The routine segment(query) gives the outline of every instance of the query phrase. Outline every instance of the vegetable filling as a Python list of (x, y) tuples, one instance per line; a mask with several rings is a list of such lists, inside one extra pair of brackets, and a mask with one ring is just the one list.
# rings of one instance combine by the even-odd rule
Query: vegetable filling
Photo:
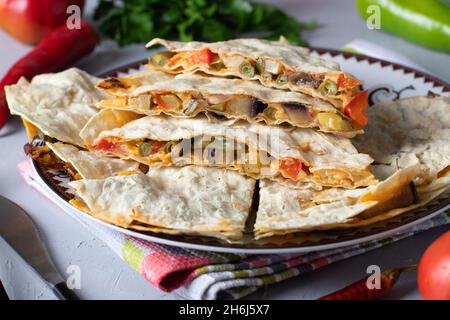
[[(237, 54), (225, 55), (220, 56), (207, 48), (198, 51), (184, 51), (175, 53), (166, 51), (157, 53), (150, 58), (149, 63), (157, 68), (167, 68), (178, 71), (187, 70), (193, 70), (197, 68), (205, 68), (226, 73), (230, 72), (239, 73), (243, 79), (253, 79), (257, 77), (264, 83), (272, 84), (283, 89), (287, 89), (288, 84), (301, 88), (305, 88), (309, 93), (311, 89), (318, 90), (323, 97), (327, 97), (333, 100), (339, 100), (342, 104), (341, 111), (351, 119), (354, 125), (361, 127), (367, 123), (364, 112), (367, 105), (367, 99), (361, 98), (361, 91), (357, 88), (362, 83), (354, 78), (341, 72), (319, 73), (313, 74), (302, 72), (297, 72), (289, 69), (274, 59), (260, 57), (254, 60), (242, 56)], [(352, 112), (354, 104), (358, 104), (358, 112)]]
[(149, 165), (154, 165), (159, 163), (163, 165), (180, 164), (193, 164), (223, 167), (230, 167), (242, 173), (252, 176), (261, 176), (271, 177), (279, 173), (284, 177), (296, 181), (307, 176), (309, 172), (308, 168), (300, 159), (290, 158), (275, 159), (265, 151), (258, 151), (241, 142), (223, 137), (197, 136), (190, 139), (185, 139), (177, 141), (160, 141), (148, 139), (142, 139), (126, 141), (119, 141), (114, 138), (105, 138), (100, 140), (93, 148), (98, 151), (135, 159)]
[[(317, 112), (300, 103), (266, 103), (250, 96), (241, 95), (237, 96), (221, 95), (211, 95), (196, 93), (182, 93), (176, 94), (163, 92), (152, 95), (143, 95), (135, 97), (122, 97), (111, 100), (111, 104), (117, 107), (124, 105), (131, 106), (137, 105), (140, 108), (156, 110), (170, 114), (173, 113), (177, 114), (182, 113), (187, 116), (195, 116), (200, 112), (209, 111), (220, 115), (231, 116), (241, 119), (262, 120), (269, 124), (279, 124), (285, 122), (295, 125), (311, 127), (315, 125), (326, 131), (354, 131), (355, 127), (350, 120), (338, 113), (326, 112)], [(360, 116), (364, 114), (360, 107), (357, 105), (349, 109), (350, 113), (356, 116)]]

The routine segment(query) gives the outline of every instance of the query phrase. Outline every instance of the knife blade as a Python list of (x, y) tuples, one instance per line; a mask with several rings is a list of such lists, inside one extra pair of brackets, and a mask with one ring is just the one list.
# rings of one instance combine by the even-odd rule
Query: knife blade
[(62, 300), (77, 300), (78, 298), (74, 292), (68, 288), (66, 282), (59, 273), (51, 260), (46, 248), (39, 235), (39, 232), (31, 219), (23, 209), (13, 202), (0, 195), (0, 237), (4, 239), (9, 246), (44, 280), (50, 286), (57, 297)]

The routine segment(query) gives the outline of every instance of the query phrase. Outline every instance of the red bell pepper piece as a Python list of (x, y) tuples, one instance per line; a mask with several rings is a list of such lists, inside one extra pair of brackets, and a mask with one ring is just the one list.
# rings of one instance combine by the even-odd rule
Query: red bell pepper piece
[(344, 113), (352, 119), (353, 123), (360, 127), (364, 126), (368, 123), (368, 119), (365, 113), (368, 103), (368, 90), (358, 92), (356, 96), (344, 107)]
[(189, 62), (192, 64), (211, 64), (213, 61), (218, 55), (207, 48), (203, 49), (192, 53), (192, 54), (189, 58)]
[(111, 152), (115, 150), (116, 146), (117, 145), (113, 142), (109, 141), (105, 139), (101, 139), (98, 144), (95, 145), (95, 149), (100, 151), (107, 152)]
[(361, 85), (361, 82), (351, 77), (347, 77), (346, 75), (341, 73), (338, 78), (337, 84), (339, 89), (351, 89), (359, 85)]
[(160, 141), (155, 141), (152, 143), (151, 152), (152, 153), (156, 153), (160, 150), (163, 145), (164, 144)]
[(281, 159), (279, 165), (281, 170), (287, 174), (290, 178), (295, 179), (297, 178), (299, 174), (302, 169), (302, 162), (298, 159), (290, 158), (286, 158), (288, 159)]

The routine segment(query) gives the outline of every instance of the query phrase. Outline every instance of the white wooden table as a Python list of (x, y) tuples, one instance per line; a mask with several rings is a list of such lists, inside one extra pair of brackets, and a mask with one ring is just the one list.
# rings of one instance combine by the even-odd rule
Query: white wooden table
[[(22, 147), (27, 138), (19, 120), (15, 118), (1, 131), (0, 146), (0, 194), (16, 202), (28, 212), (37, 225), (59, 270), (64, 273), (68, 266), (74, 264), (80, 266), (82, 272), (80, 296), (85, 299), (179, 299), (176, 295), (162, 292), (150, 285), (111, 251), (107, 246), (84, 229), (45, 198), (26, 185), (19, 175), (16, 164), (25, 158)], [(367, 29), (364, 22), (360, 20), (354, 9), (352, 0), (313, 0), (305, 1), (293, 0), (291, 1), (272, 1), (291, 14), (305, 21), (316, 18), (322, 27), (305, 35), (311, 45), (334, 48), (338, 48), (355, 38), (365, 39), (399, 52), (407, 56), (413, 61), (450, 83), (450, 59), (448, 55), (427, 50), (386, 34)], [(449, 227), (441, 227), (377, 250), (324, 268), (313, 273), (272, 286), (251, 296), (253, 298), (278, 299), (313, 299), (342, 287), (364, 276), (367, 265), (376, 264), (383, 268), (416, 263), (427, 246)], [(53, 295), (40, 279), (23, 264), (0, 239), (0, 277), (11, 299), (55, 299)], [(81, 61), (78, 66), (92, 73), (99, 73), (127, 63), (146, 58), (148, 54), (141, 44), (117, 50), (111, 43), (102, 43), (95, 53)], [(31, 48), (9, 38), (0, 31), (0, 76), (3, 76), (11, 64)], [(403, 275), (395, 289), (387, 298), (396, 299), (418, 299), (415, 271)], [(88, 1), (88, 15), (92, 12), (93, 2)]]

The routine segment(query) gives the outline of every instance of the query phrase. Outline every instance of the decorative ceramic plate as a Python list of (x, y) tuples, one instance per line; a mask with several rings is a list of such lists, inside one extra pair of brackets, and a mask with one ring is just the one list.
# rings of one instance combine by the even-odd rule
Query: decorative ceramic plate
[[(448, 193), (425, 206), (405, 213), (397, 217), (368, 226), (360, 228), (320, 231), (301, 233), (275, 238), (262, 239), (257, 241), (251, 239), (251, 234), (250, 230), (244, 239), (246, 244), (228, 244), (212, 238), (193, 236), (175, 236), (146, 232), (139, 232), (118, 227), (99, 220), (71, 206), (68, 202), (73, 196), (67, 185), (69, 177), (60, 172), (44, 169), (38, 163), (34, 162), (35, 169), (58, 201), (70, 214), (102, 224), (117, 231), (146, 240), (169, 245), (201, 250), (252, 254), (257, 253), (295, 253), (324, 250), (361, 243), (372, 240), (394, 235), (435, 216), (450, 207), (450, 197)], [(312, 53), (323, 58), (334, 60), (340, 64), (342, 69), (354, 75), (358, 78), (364, 80), (364, 89), (369, 90), (369, 104), (371, 105), (380, 101), (395, 100), (406, 97), (427, 95), (430, 91), (439, 95), (450, 95), (450, 86), (442, 81), (423, 73), (410, 68), (393, 63), (365, 56), (333, 50), (316, 48)], [(123, 76), (144, 69), (143, 65), (147, 61), (140, 61), (111, 71), (100, 76)]]

